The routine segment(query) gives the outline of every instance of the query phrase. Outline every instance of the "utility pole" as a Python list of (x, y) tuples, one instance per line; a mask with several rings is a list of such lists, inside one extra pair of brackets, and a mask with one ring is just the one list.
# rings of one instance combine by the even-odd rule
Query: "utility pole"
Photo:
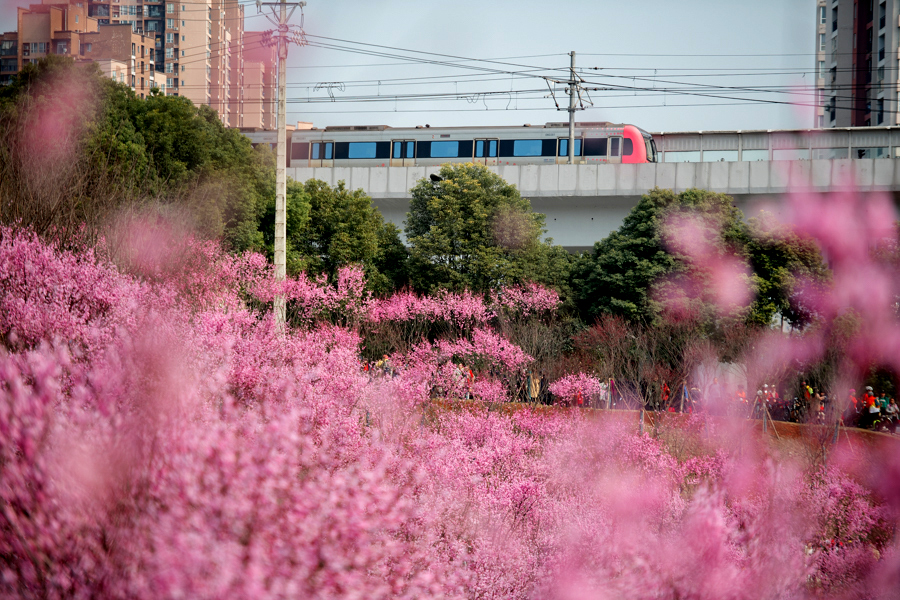
[[(283, 282), (286, 276), (286, 82), (286, 61), (288, 54), (288, 44), (292, 42), (300, 46), (307, 45), (302, 18), (300, 27), (292, 26), (288, 23), (296, 8), (304, 8), (306, 1), (290, 2), (283, 0), (276, 2), (264, 2), (257, 0), (256, 4), (259, 11), (265, 6), (271, 9), (271, 15), (265, 15), (278, 28), (273, 31), (265, 31), (262, 42), (268, 46), (276, 46), (278, 59), (277, 138), (276, 161), (276, 200), (274, 257), (276, 282)], [(274, 298), (274, 312), (276, 327), (280, 332), (284, 330), (286, 314), (284, 294), (279, 292)]]
[(575, 138), (575, 122), (576, 100), (576, 94), (578, 90), (578, 83), (575, 72), (575, 50), (569, 53), (571, 58), (570, 69), (570, 75), (568, 91), (569, 97), (569, 118), (568, 164), (574, 164), (575, 150), (574, 146)]

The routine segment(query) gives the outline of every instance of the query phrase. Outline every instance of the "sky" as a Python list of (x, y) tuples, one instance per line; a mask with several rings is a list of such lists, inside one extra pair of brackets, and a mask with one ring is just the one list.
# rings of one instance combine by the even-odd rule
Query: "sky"
[[(569, 52), (576, 51), (576, 70), (587, 89), (575, 120), (632, 123), (652, 132), (804, 128), (813, 126), (812, 91), (815, 66), (815, 0), (644, 0), (636, 3), (599, 0), (453, 0), (308, 0), (302, 19), (309, 46), (291, 46), (288, 64), (288, 122), (307, 121), (319, 127), (334, 125), (446, 126), (538, 124), (568, 120), (568, 114), (555, 108), (568, 106), (564, 82), (569, 76)], [(245, 30), (264, 30), (273, 27), (250, 0), (239, 0), (247, 5)], [(16, 0), (0, 0), (0, 31), (14, 30)], [(299, 27), (301, 20), (298, 10), (291, 21)]]

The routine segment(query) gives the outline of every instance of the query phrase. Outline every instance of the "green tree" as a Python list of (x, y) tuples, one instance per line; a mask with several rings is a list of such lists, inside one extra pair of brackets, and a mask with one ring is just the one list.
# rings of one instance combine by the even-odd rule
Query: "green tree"
[(768, 325), (777, 313), (798, 324), (809, 316), (798, 299), (792, 295), (794, 278), (801, 274), (818, 278), (825, 277), (826, 269), (816, 248), (785, 229), (775, 227), (771, 218), (756, 219), (747, 224), (729, 196), (698, 189), (688, 190), (680, 194), (657, 188), (644, 195), (619, 228), (594, 246), (593, 253), (581, 255), (573, 272), (573, 287), (578, 290), (578, 305), (584, 319), (592, 320), (604, 314), (620, 315), (632, 322), (659, 325), (663, 309), (658, 297), (665, 297), (666, 286), (676, 286), (690, 277), (701, 284), (699, 320), (710, 329), (720, 325), (705, 293), (709, 280), (701, 265), (696, 265), (666, 238), (665, 224), (678, 215), (690, 216), (710, 231), (716, 255), (734, 257), (747, 263), (752, 271), (747, 282), (755, 296), (751, 305), (738, 316), (749, 325)]
[[(323, 181), (312, 180), (302, 183), (289, 180), (287, 198), (287, 254), (288, 272), (294, 274), (304, 271), (313, 276), (324, 274), (334, 276), (340, 267), (352, 264), (362, 265), (366, 273), (370, 289), (377, 293), (385, 293), (406, 284), (406, 250), (399, 238), (399, 230), (392, 224), (386, 223), (363, 190), (349, 191), (342, 180), (333, 188)], [(273, 252), (274, 238), (274, 196), (268, 202), (260, 227), (269, 253)]]
[(824, 282), (830, 278), (829, 271), (815, 242), (798, 235), (789, 228), (778, 223), (771, 214), (763, 213), (748, 220), (749, 233), (748, 252), (757, 289), (756, 300), (747, 319), (749, 324), (768, 325), (779, 315), (792, 326), (802, 328), (809, 324), (814, 317), (810, 309), (802, 302), (802, 295), (795, 293), (797, 281)]
[(196, 107), (185, 98), (152, 93), (147, 99), (138, 99), (132, 90), (103, 76), (95, 65), (76, 65), (70, 58), (50, 56), (24, 68), (0, 93), (0, 217), (4, 222), (19, 222), (56, 237), (67, 237), (71, 231), (93, 236), (108, 222), (109, 217), (127, 205), (149, 208), (175, 208), (177, 213), (187, 218), (198, 232), (209, 237), (221, 237), (235, 250), (263, 248), (258, 225), (268, 197), (274, 194), (274, 163), (236, 130), (225, 129), (215, 112), (207, 107)]
[(405, 230), (410, 248), (410, 278), (415, 288), (428, 292), (442, 289), (484, 291), (504, 285), (532, 281), (553, 285), (565, 296), (570, 257), (562, 248), (540, 239), (544, 231), (544, 216), (531, 210), (529, 201), (521, 196), (517, 189), (484, 166), (467, 163), (442, 166), (440, 182), (421, 179), (411, 191), (412, 197)]

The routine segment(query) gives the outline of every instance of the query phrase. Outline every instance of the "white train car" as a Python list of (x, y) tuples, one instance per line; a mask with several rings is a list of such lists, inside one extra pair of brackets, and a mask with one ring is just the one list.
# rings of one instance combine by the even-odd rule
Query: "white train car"
[[(563, 164), (568, 162), (568, 123), (548, 123), (544, 125), (492, 127), (432, 127), (396, 128), (385, 126), (334, 126), (321, 129), (298, 130), (293, 132), (288, 158), (290, 167), (332, 167), (423, 166), (457, 162), (473, 162), (487, 165), (524, 164)], [(657, 151), (652, 135), (634, 125), (598, 122), (594, 123), (575, 123), (575, 161), (580, 164), (657, 162)]]

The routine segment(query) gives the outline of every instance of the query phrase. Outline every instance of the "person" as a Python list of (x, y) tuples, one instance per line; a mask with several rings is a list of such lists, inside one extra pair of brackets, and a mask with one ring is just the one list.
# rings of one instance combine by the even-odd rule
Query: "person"
[(809, 412), (807, 416), (808, 423), (819, 423), (822, 406), (823, 397), (820, 392), (812, 392), (809, 404)]
[(843, 419), (845, 426), (852, 427), (856, 426), (859, 414), (859, 402), (856, 396), (856, 390), (852, 387), (849, 391), (847, 405), (843, 417)]
[(888, 426), (891, 432), (892, 433), (896, 433), (897, 425), (900, 418), (900, 408), (893, 397), (889, 397), (888, 404), (884, 411), (885, 416), (888, 422)]
[(542, 369), (540, 376), (540, 396), (542, 404), (550, 404), (549, 389), (549, 382), (546, 374)]
[(529, 371), (527, 386), (528, 392), (528, 401), (532, 403), (538, 403), (540, 392), (540, 380), (534, 371)]
[(868, 418), (866, 426), (868, 428), (874, 427), (880, 420), (881, 414), (881, 410), (879, 405), (875, 399), (874, 394), (871, 398), (867, 411), (868, 414)]
[(875, 419), (875, 397), (872, 386), (866, 386), (865, 391), (860, 403), (860, 416), (858, 426), (862, 428), (869, 428)]

